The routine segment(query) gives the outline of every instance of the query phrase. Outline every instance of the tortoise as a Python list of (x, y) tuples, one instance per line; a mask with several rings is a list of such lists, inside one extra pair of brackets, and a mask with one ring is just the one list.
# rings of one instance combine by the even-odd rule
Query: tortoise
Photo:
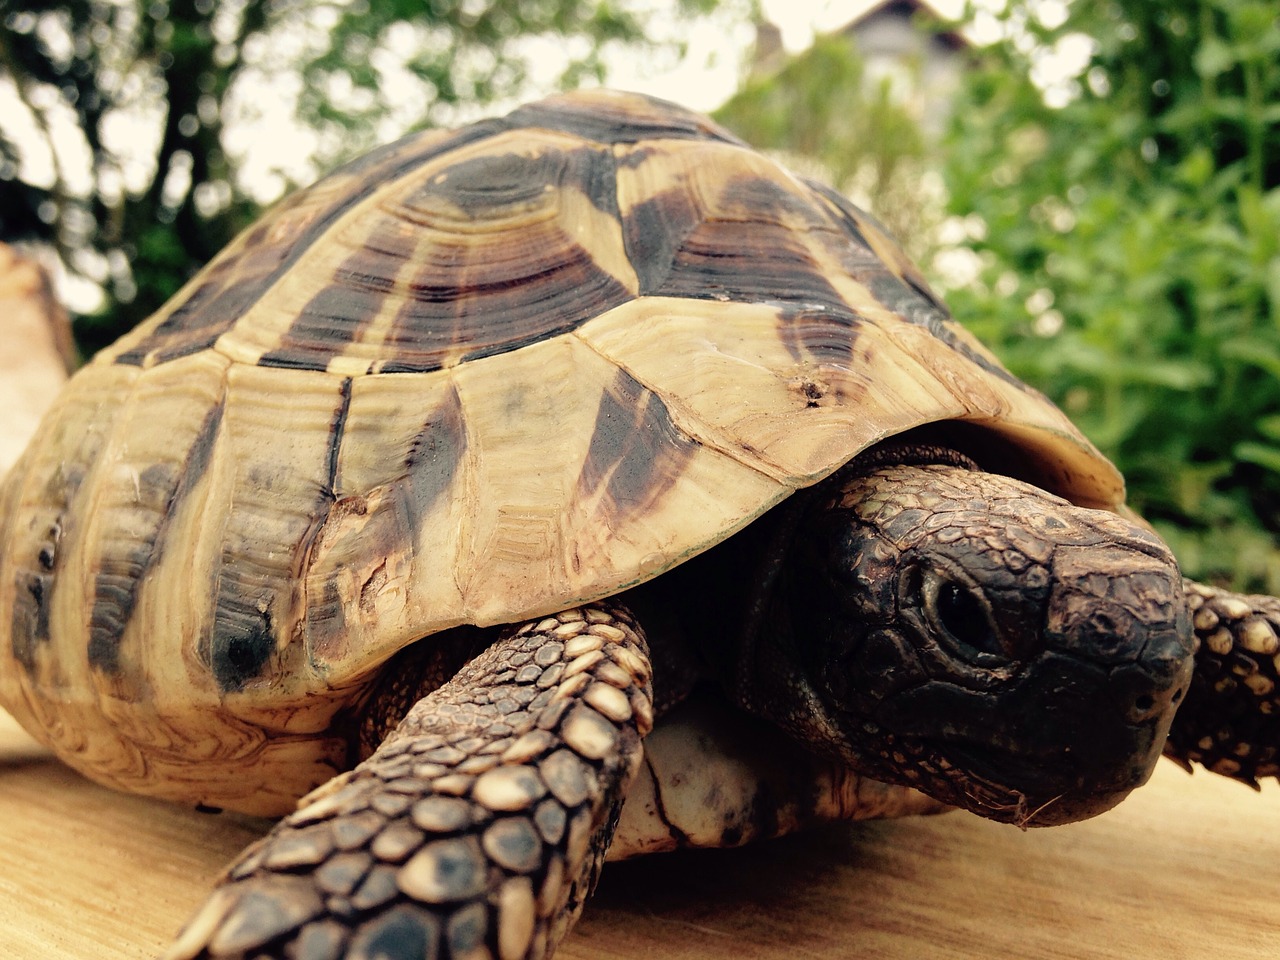
[(30, 732), (88, 777), (120, 789), (284, 819), (233, 864), (166, 955), (171, 958), (549, 957), (579, 914), (605, 859), (689, 845), (730, 846), (825, 820), (960, 808), (1024, 827), (1069, 822), (1107, 810), (1147, 778), (1162, 751), (1248, 782), (1277, 773), (1276, 602), (1187, 583), (1159, 537), (1125, 509), (1122, 478), (1055, 406), (1013, 376), (959, 325), (881, 225), (827, 186), (794, 176), (704, 117), (641, 95), (593, 91), (557, 96), (457, 130), (421, 132), (367, 154), (285, 200), (235, 240), (151, 319), (94, 358), (62, 393), (0, 493), (0, 700)]

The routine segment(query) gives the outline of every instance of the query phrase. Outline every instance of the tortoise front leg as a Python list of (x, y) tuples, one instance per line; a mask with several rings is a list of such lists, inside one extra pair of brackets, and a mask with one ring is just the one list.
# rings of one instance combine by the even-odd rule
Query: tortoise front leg
[(1191, 761), (1256, 787), (1259, 777), (1280, 776), (1280, 599), (1268, 596), (1236, 594), (1186, 580), (1186, 591), (1198, 644), (1195, 673), (1183, 703), (1178, 708), (1164, 753), (1190, 770)]
[(284, 960), (461, 958), (515, 960), (548, 956), (569, 930), (596, 881), (624, 797), (642, 756), (641, 740), (653, 725), (647, 646), (629, 616), (611, 607), (593, 606), (562, 613), (510, 631), (444, 685), (418, 702), (378, 750), (358, 767), (301, 801), (298, 810), (242, 855), (166, 955), (167, 960), (238, 958)]

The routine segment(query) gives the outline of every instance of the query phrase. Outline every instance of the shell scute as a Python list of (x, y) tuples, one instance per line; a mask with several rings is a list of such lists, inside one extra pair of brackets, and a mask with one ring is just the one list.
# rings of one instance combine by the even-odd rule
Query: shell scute
[[(131, 444), (128, 460), (120, 459), (98, 482), (97, 506), (89, 518), (93, 528), (87, 535), (105, 545), (94, 572), (88, 631), (87, 663), (91, 669), (121, 680), (121, 644), (138, 602), (141, 587), (167, 549), (174, 514), (208, 470), (224, 407), (220, 381), (197, 382), (198, 392), (192, 391), (191, 404), (172, 406), (162, 444)], [(166, 394), (176, 389), (190, 389), (191, 383), (177, 384), (145, 375), (134, 406), (147, 417), (158, 392)], [(141, 438), (162, 439), (154, 434), (141, 433)]]
[(335, 477), (335, 501), (323, 521), (304, 569), (304, 631), (311, 661), (319, 665), (345, 662), (383, 645), (391, 647), (415, 638), (406, 636), (429, 610), (457, 610), (462, 604), (459, 587), (449, 568), (461, 561), (469, 479), (467, 424), (453, 382), (441, 374), (423, 382), (394, 374), (356, 378)]
[(233, 364), (228, 372), (228, 401), (223, 423), (219, 463), (223, 468), (209, 492), (201, 527), (193, 534), (208, 544), (212, 562), (205, 576), (209, 620), (195, 648), (201, 661), (207, 663), (220, 691), (241, 690), (269, 667), (274, 677), (306, 670), (305, 651), (292, 643), (293, 629), (307, 603), (299, 579), (335, 498), (333, 483), (349, 413), (351, 381), (324, 372), (294, 371), (291, 375), (292, 391), (279, 391), (276, 370)]
[(740, 140), (724, 128), (695, 112), (641, 95), (599, 90), (583, 90), (575, 93), (551, 97), (516, 109), (506, 119), (515, 126), (557, 130), (605, 144), (622, 144), (667, 139), (711, 139), (727, 143), (742, 144)]
[(599, 499), (613, 517), (615, 526), (628, 526), (633, 514), (647, 512), (684, 471), (686, 463), (696, 452), (697, 442), (676, 427), (661, 399), (643, 386), (624, 370), (618, 370), (612, 382), (604, 388), (580, 475), (574, 500), (586, 504)]
[[(372, 233), (361, 246), (357, 246), (335, 270), (331, 281), (319, 289), (301, 309), (278, 346), (264, 352), (257, 360), (258, 365), (299, 369), (330, 370), (336, 344), (358, 341), (375, 321), (394, 290), (396, 273), (415, 255), (415, 245), (411, 232), (406, 230), (387, 230)], [(369, 366), (366, 362), (349, 371), (338, 369), (332, 372), (362, 373)]]
[(941, 314), (949, 316), (947, 307), (929, 286), (925, 278), (883, 227), (874, 217), (853, 205), (848, 199), (827, 185), (805, 178), (804, 183), (831, 211), (835, 219), (855, 242), (874, 253), (874, 262), (916, 292)]
[(230, 327), (253, 302), (257, 294), (256, 288), (283, 258), (282, 251), (265, 249), (260, 240), (261, 233), (255, 232), (246, 239), (246, 244), (261, 251), (250, 268), (247, 261), (238, 262), (228, 259), (214, 264), (204, 273), (185, 299), (155, 328), (153, 336), (117, 354), (116, 363), (143, 366), (153, 362), (165, 362), (208, 349), (224, 331)]
[(121, 367), (83, 376), (79, 397), (74, 401), (64, 395), (54, 402), (54, 412), (73, 401), (97, 413), (89, 425), (74, 416), (50, 416), (46, 444), (33, 444), (13, 468), (13, 476), (22, 480), (8, 483), (1, 501), (0, 524), (6, 555), (0, 566), (0, 608), (10, 611), (7, 626), (11, 638), (4, 653), (13, 657), (27, 672), (43, 672), (51, 638), (51, 621), (59, 596), (75, 578), (62, 575), (72, 566), (68, 549), (85, 521), (85, 501), (92, 493), (92, 484), (87, 482), (109, 436), (112, 422), (118, 415), (118, 397), (129, 390), (139, 373), (136, 369)]
[(861, 282), (876, 300), (908, 322), (924, 327), (930, 334), (946, 344), (967, 360), (1018, 388), (1029, 390), (1025, 385), (1007, 372), (991, 352), (966, 330), (953, 320), (947, 307), (932, 289), (920, 271), (874, 217), (859, 209), (832, 188), (818, 182), (806, 180), (806, 184), (831, 211), (834, 218), (857, 244), (872, 252), (872, 257), (860, 265), (844, 261), (853, 277)]
[[(421, 222), (441, 230), (437, 244), (419, 254), (417, 273), (408, 279), (408, 294), (393, 326), (391, 355), (376, 362), (374, 369), (383, 373), (427, 370), (511, 350), (573, 328), (606, 308), (629, 300), (636, 292), (635, 274), (623, 251), (612, 190), (613, 162), (610, 152), (582, 145), (562, 149), (553, 143), (530, 152), (528, 136), (518, 138), (526, 154), (485, 155), (451, 166), (405, 204), (419, 213), (432, 210)], [(466, 220), (467, 232), (459, 231), (440, 214)], [(522, 184), (510, 187), (522, 166), (527, 167)], [(466, 188), (442, 189), (455, 182), (466, 183)], [(474, 185), (477, 167), (486, 168)]]
[(618, 190), (624, 232), (632, 258), (642, 276), (641, 294), (759, 302), (765, 300), (812, 303), (843, 310), (849, 307), (832, 288), (809, 250), (814, 231), (835, 232), (826, 214), (809, 199), (808, 192), (780, 168), (751, 151), (703, 141), (674, 142), (647, 150), (644, 162), (620, 165)]
[(486, 129), (480, 125), (453, 132), (429, 131), (377, 150), (318, 181), (312, 188), (292, 194), (236, 239), (151, 318), (99, 356), (123, 364), (150, 366), (211, 348), (329, 229), (333, 223), (375, 190), (378, 185), (422, 164), (431, 157), (486, 134)]
[[(578, 325), (600, 310), (633, 297), (638, 283), (623, 248), (612, 189), (614, 161), (610, 150), (556, 133), (525, 131), (496, 134), (435, 157), (383, 186), (332, 224), (324, 241), (300, 256), (295, 269), (257, 300), (245, 317), (219, 337), (217, 348), (245, 362), (358, 375), (369, 373), (420, 373), (511, 350)], [(316, 291), (314, 277), (328, 280)]]

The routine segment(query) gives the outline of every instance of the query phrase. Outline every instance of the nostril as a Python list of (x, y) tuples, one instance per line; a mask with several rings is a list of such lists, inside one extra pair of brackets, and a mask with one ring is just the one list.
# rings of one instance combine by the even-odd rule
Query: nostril
[(1134, 696), (1130, 704), (1129, 718), (1131, 723), (1144, 723), (1172, 710), (1180, 701), (1184, 692), (1184, 688), (1177, 688), (1169, 691), (1159, 691), (1155, 693), (1142, 693)]

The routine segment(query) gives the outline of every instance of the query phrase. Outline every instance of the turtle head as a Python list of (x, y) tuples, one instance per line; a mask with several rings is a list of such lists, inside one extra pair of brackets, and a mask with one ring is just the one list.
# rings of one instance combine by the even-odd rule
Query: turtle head
[(1169, 551), (1154, 535), (1114, 514), (1079, 508), (1028, 484), (956, 464), (890, 464), (842, 477), (798, 525), (776, 598), (773, 639), (757, 645), (756, 689), (786, 688), (783, 724), (809, 741), (827, 746), (868, 776), (909, 785), (990, 818), (1026, 826), (1070, 822), (1108, 810), (1148, 778), (1161, 752), (1177, 704), (1189, 683), (1193, 643), (1180, 573)]

